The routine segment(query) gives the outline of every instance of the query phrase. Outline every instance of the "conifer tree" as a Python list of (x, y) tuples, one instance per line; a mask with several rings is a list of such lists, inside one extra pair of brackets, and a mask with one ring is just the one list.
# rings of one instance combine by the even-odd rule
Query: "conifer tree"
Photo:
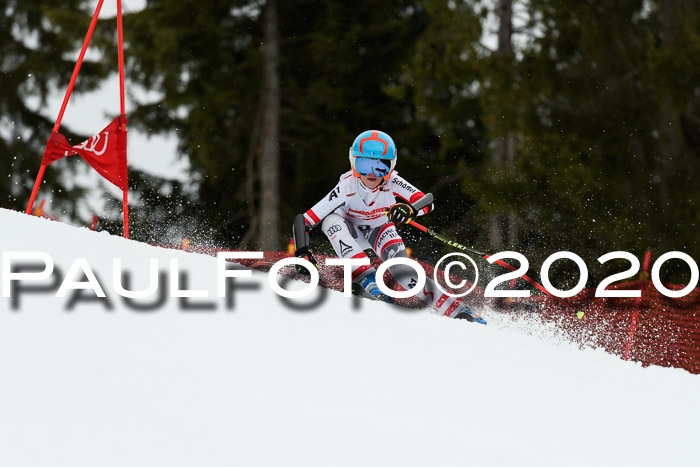
[[(130, 114), (130, 123), (157, 132), (170, 132), (178, 137), (180, 153), (190, 160), (197, 210), (217, 233), (215, 240), (219, 245), (251, 247), (258, 236), (253, 228), (262, 206), (262, 198), (271, 188), (264, 188), (259, 161), (264, 151), (261, 137), (269, 128), (261, 109), (271, 101), (264, 90), (266, 9), (268, 2), (246, 1), (199, 2), (198, 6), (174, 0), (149, 0), (144, 10), (125, 17), (125, 40), (128, 44), (127, 69), (132, 82), (161, 94), (154, 102), (144, 102)], [(368, 128), (392, 128), (410, 135), (407, 119), (412, 106), (391, 97), (387, 89), (401, 80), (401, 66), (411, 54), (411, 45), (422, 26), (419, 2), (402, 1), (349, 3), (327, 0), (323, 1), (277, 2), (279, 37), (279, 153), (278, 231), (286, 236), (275, 248), (285, 243), (295, 214), (307, 209), (332, 188), (340, 174), (348, 169), (347, 150), (355, 135)]]
[[(63, 0), (47, 6), (45, 2), (34, 0), (2, 0), (0, 4), (2, 15), (0, 32), (0, 152), (0, 206), (25, 211), (46, 144), (55, 122), (56, 115), (49, 115), (43, 110), (51, 93), (65, 91), (75, 64), (74, 51), (80, 49), (92, 15), (82, 10), (83, 2), (76, 0)], [(52, 201), (50, 208), (56, 216), (66, 215), (77, 221), (76, 203), (83, 190), (74, 182), (75, 166), (72, 157), (47, 169), (39, 196), (50, 197)], [(86, 60), (83, 65), (75, 92), (89, 91), (98, 86), (107, 74), (107, 69), (102, 63)], [(60, 131), (72, 141), (80, 142), (86, 135), (77, 135), (64, 125)]]

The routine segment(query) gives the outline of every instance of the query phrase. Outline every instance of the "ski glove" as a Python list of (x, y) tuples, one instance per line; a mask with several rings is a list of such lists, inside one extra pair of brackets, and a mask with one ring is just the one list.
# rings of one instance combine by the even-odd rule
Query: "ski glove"
[(404, 203), (398, 203), (391, 206), (387, 214), (389, 220), (397, 225), (403, 224), (408, 222), (417, 214), (411, 205)]
[[(306, 259), (318, 269), (318, 264), (308, 247), (304, 246), (299, 248), (295, 252), (295, 257)], [(307, 268), (301, 265), (297, 264), (296, 263), (295, 268), (298, 274), (311, 275)]]

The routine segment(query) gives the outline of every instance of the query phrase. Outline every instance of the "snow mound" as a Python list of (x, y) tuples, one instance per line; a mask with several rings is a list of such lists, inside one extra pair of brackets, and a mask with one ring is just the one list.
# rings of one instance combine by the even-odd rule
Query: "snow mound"
[[(679, 465), (691, 463), (700, 422), (700, 378), (678, 369), (639, 366), (600, 352), (542, 340), (499, 324), (498, 316), (484, 316), (496, 325), (482, 326), (364, 300), (359, 303), (328, 290), (287, 305), (268, 287), (266, 274), (253, 272), (251, 278), (236, 278), (226, 298), (217, 298), (217, 259), (160, 248), (0, 209), (0, 239), (4, 264), (15, 252), (45, 252), (55, 263), (54, 275), (42, 281), (22, 281), (14, 296), (0, 298), (0, 466), (169, 466), (292, 465), (315, 466), (612, 465)], [(131, 275), (129, 290), (145, 290), (149, 284), (149, 261), (155, 259), (166, 283), (170, 284), (170, 261), (177, 260), (181, 290), (199, 291), (207, 297), (123, 300), (113, 287), (115, 257)], [(84, 258), (107, 297), (99, 301), (92, 290), (67, 290), (63, 298), (55, 293), (78, 259)], [(79, 269), (74, 281), (86, 281)], [(9, 270), (2, 268), (4, 284)]]

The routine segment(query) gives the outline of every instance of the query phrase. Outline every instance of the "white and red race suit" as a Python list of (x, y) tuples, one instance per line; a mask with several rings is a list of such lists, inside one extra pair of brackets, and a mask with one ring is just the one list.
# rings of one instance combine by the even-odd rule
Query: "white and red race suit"
[[(340, 177), (338, 184), (322, 199), (304, 214), (304, 219), (309, 230), (320, 224), (338, 256), (342, 258), (362, 258), (367, 256), (364, 250), (372, 249), (383, 262), (395, 257), (407, 257), (404, 243), (395, 226), (387, 217), (386, 212), (397, 200), (411, 204), (423, 197), (424, 193), (393, 171), (385, 182), (373, 189), (367, 188), (361, 180), (349, 171)], [(443, 293), (431, 278), (427, 277), (424, 289), (416, 294), (439, 314), (451, 316), (460, 303), (456, 299)], [(395, 265), (388, 269), (396, 281), (407, 290), (412, 288), (417, 282), (417, 273), (408, 265)], [(352, 281), (358, 281), (375, 270), (373, 266), (352, 266)], [(419, 216), (432, 211), (435, 206), (431, 204), (418, 212)]]

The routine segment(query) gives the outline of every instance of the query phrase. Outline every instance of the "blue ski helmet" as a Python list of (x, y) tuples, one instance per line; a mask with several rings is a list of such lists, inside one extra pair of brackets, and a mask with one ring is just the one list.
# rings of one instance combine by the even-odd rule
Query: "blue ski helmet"
[[(382, 131), (372, 130), (368, 130), (363, 132), (356, 137), (349, 151), (349, 158), (355, 177), (360, 177), (360, 173), (356, 168), (356, 162), (357, 158), (364, 158), (377, 160), (381, 163), (374, 172), (377, 176), (387, 179), (395, 167), (397, 159), (397, 150), (394, 142), (390, 136)], [(378, 167), (386, 167), (385, 175)]]

